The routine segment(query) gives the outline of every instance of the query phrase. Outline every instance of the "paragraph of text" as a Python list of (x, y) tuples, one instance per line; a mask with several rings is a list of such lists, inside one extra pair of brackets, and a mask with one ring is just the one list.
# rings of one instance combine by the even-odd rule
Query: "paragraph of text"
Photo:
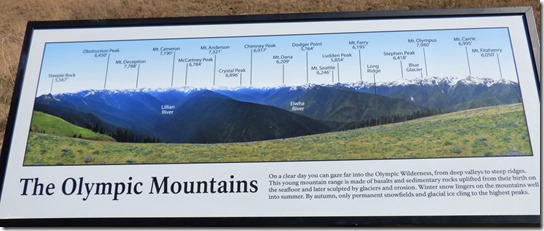
[(508, 196), (522, 196), (529, 195), (529, 188), (540, 188), (539, 178), (527, 174), (525, 170), (519, 169), (469, 169), (471, 170), (395, 171), (387, 172), (381, 171), (365, 172), (311, 173), (285, 173), (269, 174), (269, 199), (292, 200), (304, 200), (343, 199), (352, 200), (378, 198), (401, 198), (418, 197), (425, 198), (448, 197), (472, 197), (491, 196), (495, 197)]

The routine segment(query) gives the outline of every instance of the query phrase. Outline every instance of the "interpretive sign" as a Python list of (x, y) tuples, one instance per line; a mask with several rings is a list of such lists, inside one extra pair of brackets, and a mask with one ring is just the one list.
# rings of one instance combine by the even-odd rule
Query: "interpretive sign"
[(282, 226), (431, 225), (481, 224), (540, 225), (540, 152), (539, 47), (530, 7), (489, 9), (248, 16), (84, 21), (29, 22), (1, 158), (2, 187), (0, 202), (0, 223), (7, 226), (100, 225)]

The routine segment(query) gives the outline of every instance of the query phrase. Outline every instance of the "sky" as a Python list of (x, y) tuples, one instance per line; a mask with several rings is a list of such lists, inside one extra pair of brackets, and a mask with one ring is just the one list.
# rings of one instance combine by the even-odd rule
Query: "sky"
[[(471, 76), (498, 79), (502, 78), (518, 82), (508, 28), (485, 28), (481, 29), (464, 29), (326, 34), (286, 35), (238, 37), (107, 41), (93, 42), (47, 43), (44, 50), (37, 96), (50, 93), (55, 94), (94, 89), (116, 89), (190, 87), (218, 87), (227, 88), (243, 86), (266, 87), (303, 85), (309, 83), (317, 84), (346, 83), (365, 81), (387, 82), (400, 80), (433, 77), (463, 77)], [(418, 39), (432, 41), (426, 44), (417, 44)], [(411, 65), (415, 70), (408, 70)]]

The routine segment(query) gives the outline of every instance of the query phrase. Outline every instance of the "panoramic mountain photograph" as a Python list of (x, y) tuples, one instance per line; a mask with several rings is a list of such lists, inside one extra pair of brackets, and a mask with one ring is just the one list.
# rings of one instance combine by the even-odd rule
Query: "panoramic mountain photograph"
[(44, 94), (36, 98), (25, 161), (25, 165), (73, 165), (228, 162), (347, 160), (416, 158), (440, 158), (531, 155), (519, 87), (516, 82), (503, 79), (497, 80), (469, 76), (465, 78), (439, 77), (374, 84), (365, 82), (274, 87), (200, 88), (185, 87), (162, 89), (86, 90), (74, 93)]

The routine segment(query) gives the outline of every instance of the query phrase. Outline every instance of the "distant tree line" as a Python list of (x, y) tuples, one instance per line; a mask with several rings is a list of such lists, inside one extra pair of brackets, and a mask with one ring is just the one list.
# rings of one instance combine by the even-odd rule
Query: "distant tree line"
[(137, 135), (125, 129), (117, 128), (116, 131), (110, 133), (109, 135), (117, 141), (120, 142), (144, 143), (159, 143), (160, 141), (159, 137), (155, 137), (143, 136)]
[(126, 129), (118, 128), (116, 130), (112, 131), (108, 131), (99, 125), (95, 124), (89, 127), (93, 132), (95, 132), (108, 135), (113, 138), (118, 142), (141, 143), (159, 143), (161, 142), (159, 137), (151, 136), (143, 136), (135, 134)]
[(337, 130), (339, 131), (355, 129), (367, 127), (371, 127), (386, 124), (402, 122), (415, 119), (431, 116), (442, 114), (445, 113), (441, 110), (437, 109), (433, 110), (420, 111), (420, 110), (409, 113), (403, 114), (398, 114), (386, 116), (381, 116), (377, 118), (373, 118), (360, 121), (347, 123), (341, 126)]

